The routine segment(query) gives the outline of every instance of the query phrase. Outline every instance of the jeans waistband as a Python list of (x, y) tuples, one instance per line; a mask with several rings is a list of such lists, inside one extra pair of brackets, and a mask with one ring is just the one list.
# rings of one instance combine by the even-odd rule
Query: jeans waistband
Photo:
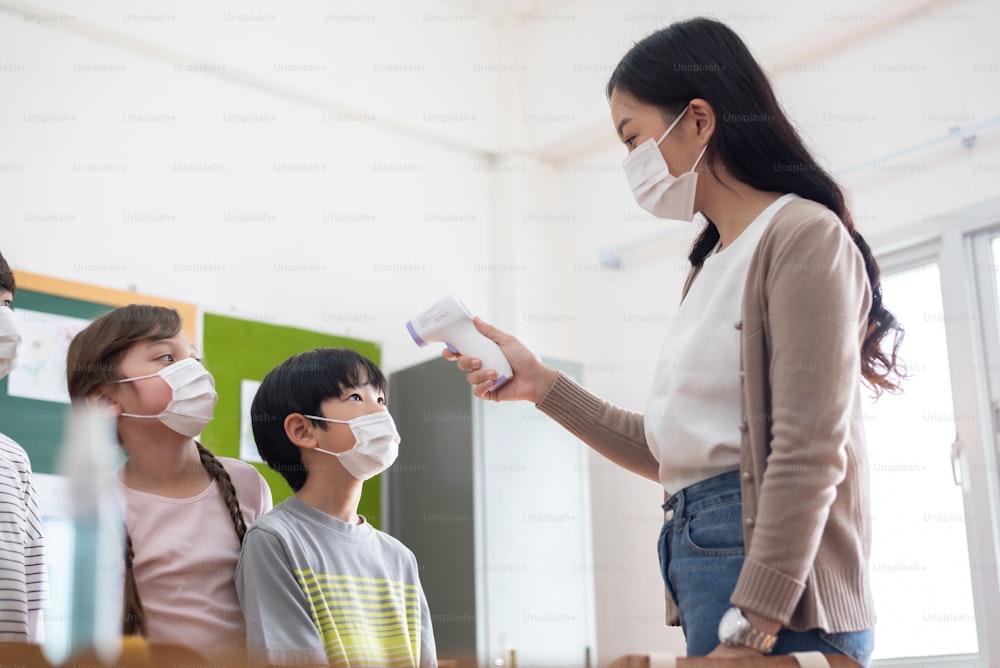
[(673, 510), (673, 516), (685, 516), (699, 510), (726, 502), (739, 501), (741, 496), (740, 473), (738, 469), (726, 473), (711, 477), (688, 486), (671, 495), (662, 506), (664, 511)]

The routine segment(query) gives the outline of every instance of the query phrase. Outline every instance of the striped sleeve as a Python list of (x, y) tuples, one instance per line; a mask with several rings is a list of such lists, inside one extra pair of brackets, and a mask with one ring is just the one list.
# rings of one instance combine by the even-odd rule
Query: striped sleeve
[[(28, 559), (27, 555), (32, 533), (41, 534), (41, 524), (36, 505), (33, 513), (28, 507), (26, 497), (26, 483), (30, 483), (30, 464), (24, 449), (5, 436), (0, 435), (0, 641), (25, 641), (29, 637), (28, 618), (28, 588), (27, 583)], [(37, 568), (41, 570), (44, 579), (44, 564), (39, 560)]]
[(24, 494), (26, 514), (25, 570), (28, 610), (44, 610), (48, 599), (48, 583), (44, 551), (44, 537), (42, 523), (38, 503), (37, 494), (34, 487), (31, 470), (29, 464), (24, 479)]
[(16, 476), (18, 488), (12, 492), (17, 499), (16, 511), (22, 519), (20, 528), (23, 547), (24, 569), (28, 610), (44, 610), (48, 597), (48, 587), (46, 569), (44, 558), (44, 545), (43, 528), (36, 490), (33, 481), (33, 474), (29, 458), (21, 446), (7, 437), (0, 434), (0, 447), (3, 461)]

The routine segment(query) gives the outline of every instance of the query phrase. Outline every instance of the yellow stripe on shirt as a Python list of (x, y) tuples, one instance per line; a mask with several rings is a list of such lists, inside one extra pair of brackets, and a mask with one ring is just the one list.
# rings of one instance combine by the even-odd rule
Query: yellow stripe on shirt
[(420, 617), (419, 590), (417, 586), (381, 578), (371, 578), (347, 575), (318, 574), (309, 569), (294, 570), (297, 581), (309, 602), (311, 617), (322, 637), (327, 655), (333, 665), (344, 663), (352, 665), (406, 666), (419, 664), (420, 640)]

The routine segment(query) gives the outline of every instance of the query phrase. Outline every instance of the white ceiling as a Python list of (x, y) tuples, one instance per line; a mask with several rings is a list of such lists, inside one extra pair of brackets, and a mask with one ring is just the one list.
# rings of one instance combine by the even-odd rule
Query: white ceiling
[(441, 0), (442, 5), (451, 6), (457, 11), (462, 11), (484, 16), (500, 18), (515, 18), (525, 15), (557, 12), (571, 6), (579, 7), (581, 3), (574, 0)]

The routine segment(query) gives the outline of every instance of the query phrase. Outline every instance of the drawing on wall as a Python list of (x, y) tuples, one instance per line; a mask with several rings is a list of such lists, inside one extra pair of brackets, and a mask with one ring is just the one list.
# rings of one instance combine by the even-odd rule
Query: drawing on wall
[(239, 449), (239, 458), (244, 461), (264, 463), (259, 453), (253, 436), (251, 420), (251, 408), (252, 402), (262, 381), (242, 379), (240, 384), (241, 400), (241, 425)]
[(20, 308), (16, 308), (13, 312), (22, 336), (17, 363), (8, 378), (8, 394), (12, 396), (70, 404), (66, 383), (66, 356), (68, 347), (75, 335), (90, 323), (87, 319)]

